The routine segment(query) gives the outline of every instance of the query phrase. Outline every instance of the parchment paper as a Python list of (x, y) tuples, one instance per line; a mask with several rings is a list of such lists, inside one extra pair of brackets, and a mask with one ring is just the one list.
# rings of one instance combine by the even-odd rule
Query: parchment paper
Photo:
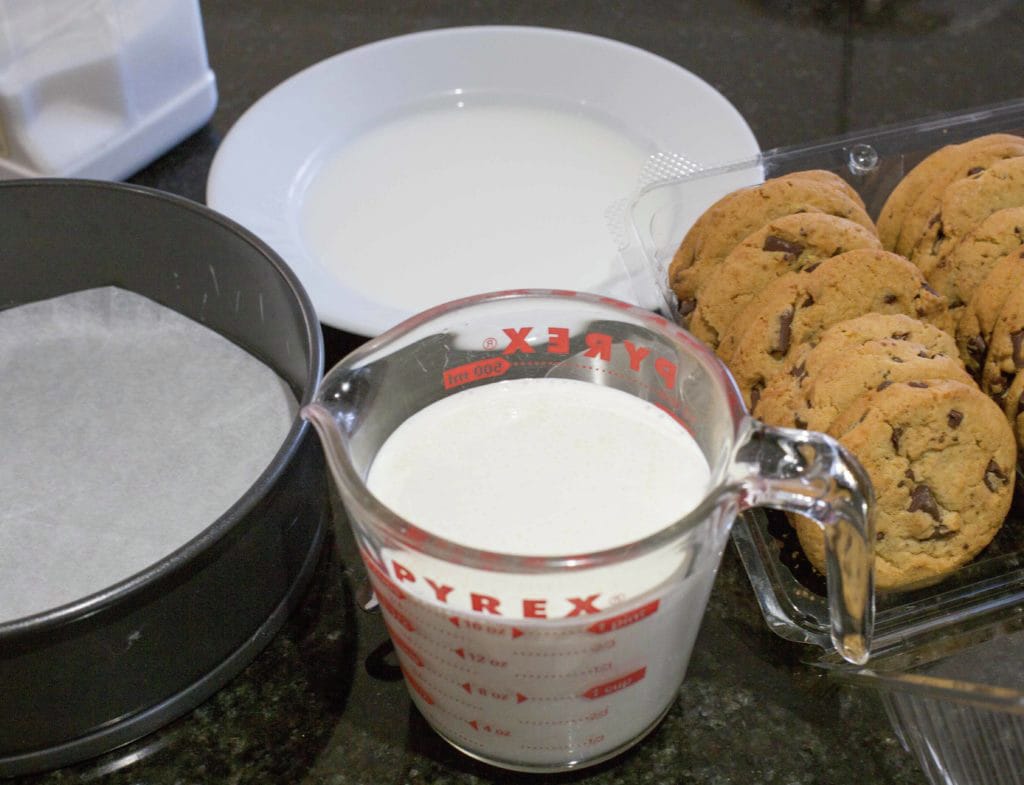
[(298, 408), (293, 394), (274, 371), (217, 333), (146, 298), (111, 286), (0, 311), (0, 623), (68, 603), (107, 587), (157, 561), (197, 535), (243, 495), (282, 445)]

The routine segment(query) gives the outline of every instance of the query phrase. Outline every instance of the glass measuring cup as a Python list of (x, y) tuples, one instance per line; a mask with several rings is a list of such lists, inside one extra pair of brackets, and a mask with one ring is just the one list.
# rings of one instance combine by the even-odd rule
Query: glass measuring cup
[[(730, 526), (737, 512), (760, 504), (790, 510), (817, 520), (825, 530), (833, 639), (839, 653), (855, 663), (866, 660), (873, 617), (870, 484), (859, 465), (833, 440), (818, 433), (770, 428), (748, 417), (728, 373), (710, 350), (659, 315), (606, 298), (571, 292), (523, 290), (466, 298), (422, 313), (354, 351), (327, 374), (315, 400), (302, 411), (320, 434), (331, 472), (392, 637), (412, 700), (435, 730), (456, 747), (474, 757), (510, 769), (541, 772), (591, 765), (625, 750), (652, 729), (671, 706), (683, 677)], [(407, 420), (432, 404), (480, 387), (519, 379), (558, 379), (606, 386), (656, 405), (696, 442), (710, 469), (710, 481), (693, 511), (640, 539), (588, 554), (585, 540), (574, 553), (519, 554), (473, 549), (428, 531), (385, 506), (367, 487), (367, 477), (382, 445)], [(498, 477), (491, 492), (494, 505), (516, 501)], [(479, 526), (488, 526), (487, 504), (480, 506)]]

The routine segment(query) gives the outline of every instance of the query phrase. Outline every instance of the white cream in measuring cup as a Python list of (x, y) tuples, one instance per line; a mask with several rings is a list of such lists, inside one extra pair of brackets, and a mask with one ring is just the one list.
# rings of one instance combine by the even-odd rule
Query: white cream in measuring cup
[(413, 700), (434, 729), (466, 754), (502, 767), (540, 773), (594, 764), (630, 747), (655, 725), (676, 699), (733, 517), (739, 509), (761, 504), (799, 512), (822, 522), (832, 560), (828, 577), (833, 640), (844, 657), (864, 661), (872, 623), (870, 489), (861, 467), (825, 435), (769, 428), (747, 417), (736, 388), (713, 352), (658, 315), (608, 298), (547, 290), (521, 290), (465, 298), (416, 316), (350, 354), (325, 377), (314, 401), (302, 410), (320, 436), (345, 512), (375, 588)]
[[(688, 552), (671, 551), (627, 565), (575, 574), (524, 576), (469, 568), (414, 554), (392, 552), (376, 565), (374, 584), (416, 703), (432, 724), (456, 743), (471, 749), (484, 744), (490, 756), (544, 767), (617, 749), (652, 722), (650, 707), (666, 708), (673, 700), (697, 630), (711, 570), (697, 571), (684, 580), (671, 580), (686, 567)], [(604, 550), (644, 538), (682, 518), (704, 499), (710, 477), (708, 463), (690, 434), (662, 409), (614, 388), (565, 379), (520, 379), (470, 389), (439, 401), (410, 417), (384, 442), (371, 467), (366, 485), (389, 508), (428, 531), (474, 549), (539, 556)]]

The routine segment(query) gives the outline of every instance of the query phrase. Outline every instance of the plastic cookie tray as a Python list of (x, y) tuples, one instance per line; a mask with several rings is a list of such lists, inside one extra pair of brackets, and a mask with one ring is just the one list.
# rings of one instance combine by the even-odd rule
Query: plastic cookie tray
[[(841, 661), (831, 649), (825, 581), (809, 564), (782, 513), (759, 509), (741, 515), (732, 529), (733, 538), (769, 627), (782, 637), (823, 648), (807, 657), (849, 681), (877, 689), (902, 743), (916, 753), (925, 772), (934, 783), (992, 781), (1024, 783), (1024, 658), (1024, 534), (1024, 479), (1019, 460), (1014, 503), (995, 540), (970, 563), (928, 588), (877, 594), (873, 656), (867, 667), (857, 668)], [(670, 154), (650, 163), (618, 229), (621, 256), (639, 294), (651, 307), (674, 316), (675, 301), (667, 286), (667, 265), (690, 225), (713, 202), (730, 191), (798, 170), (825, 169), (841, 176), (858, 190), (874, 220), (892, 189), (924, 157), (940, 147), (998, 131), (1024, 135), (1024, 99), (995, 106), (837, 137), (815, 144), (769, 150), (750, 159), (704, 169)]]
[[(876, 218), (888, 194), (909, 170), (934, 149), (996, 131), (1024, 133), (1024, 100), (1008, 104), (844, 136), (805, 146), (772, 149), (745, 160), (701, 170), (686, 161), (663, 159), (627, 206), (626, 235), (620, 240), (622, 257), (635, 281), (652, 274), (657, 284), (647, 290), (652, 303), (663, 312), (672, 313), (675, 301), (665, 285), (668, 264), (686, 230), (711, 203), (732, 190), (795, 171), (821, 168), (840, 175), (859, 191), (872, 218)], [(953, 624), (980, 613), (1024, 603), (1024, 497), (1018, 481), (1017, 497), (1007, 520), (993, 542), (974, 561), (937, 584), (921, 590), (879, 594), (876, 598), (875, 644), (882, 648), (911, 634)], [(784, 638), (830, 647), (828, 609), (823, 578), (810, 567), (782, 514), (758, 509), (741, 517), (732, 533), (769, 627)]]

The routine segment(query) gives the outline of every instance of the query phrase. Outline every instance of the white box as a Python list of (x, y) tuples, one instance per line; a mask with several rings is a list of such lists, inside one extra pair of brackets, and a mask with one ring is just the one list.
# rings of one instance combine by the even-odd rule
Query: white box
[(208, 64), (198, 0), (0, 0), (0, 179), (31, 177), (78, 177), (115, 180), (130, 176), (207, 122), (217, 103), (215, 78)]

